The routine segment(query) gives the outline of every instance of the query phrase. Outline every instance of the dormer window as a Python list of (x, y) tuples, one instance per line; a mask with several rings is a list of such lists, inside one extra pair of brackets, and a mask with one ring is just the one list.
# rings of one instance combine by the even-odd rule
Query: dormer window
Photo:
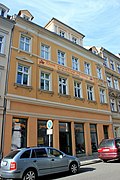
[(30, 20), (30, 17), (29, 17), (24, 14), (23, 13), (23, 18), (26, 20)]
[(77, 38), (73, 37), (72, 38), (72, 42), (76, 44), (77, 42)]
[(5, 12), (2, 8), (1, 12), (1, 16), (4, 17)]
[(65, 32), (61, 30), (60, 29), (59, 35), (64, 38), (65, 36)]

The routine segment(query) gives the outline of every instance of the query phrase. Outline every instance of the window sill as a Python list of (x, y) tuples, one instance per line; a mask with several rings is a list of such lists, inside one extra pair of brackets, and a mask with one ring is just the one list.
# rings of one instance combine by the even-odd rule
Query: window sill
[(74, 97), (75, 100), (79, 100), (84, 102), (85, 100), (85, 98)]
[(52, 91), (39, 89), (39, 90), (40, 93), (44, 93), (51, 94), (51, 96), (55, 93)]
[(97, 101), (93, 100), (88, 100), (87, 99), (88, 103), (92, 103), (97, 104)]
[(70, 95), (58, 93), (59, 98), (60, 97), (64, 97), (70, 99), (72, 97)]
[(30, 91), (33, 89), (32, 86), (22, 85), (23, 84), (14, 83), (15, 88), (21, 87), (29, 90)]
[(3, 57), (7, 56), (6, 55), (0, 52), (0, 56)]

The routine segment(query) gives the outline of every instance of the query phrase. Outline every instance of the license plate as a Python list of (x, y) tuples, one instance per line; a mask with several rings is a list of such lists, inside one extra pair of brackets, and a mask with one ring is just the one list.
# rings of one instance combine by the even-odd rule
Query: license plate
[(109, 149), (103, 149), (103, 152), (109, 152)]

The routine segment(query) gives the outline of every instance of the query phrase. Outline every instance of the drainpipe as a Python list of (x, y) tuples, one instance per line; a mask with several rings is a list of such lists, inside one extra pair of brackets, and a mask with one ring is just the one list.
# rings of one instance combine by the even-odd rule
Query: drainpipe
[(5, 127), (6, 115), (6, 111), (7, 101), (6, 97), (8, 89), (8, 77), (10, 66), (10, 62), (11, 52), (12, 38), (14, 26), (15, 22), (12, 23), (14, 23), (12, 29), (11, 28), (10, 42), (8, 54), (8, 59), (6, 71), (6, 75), (5, 86), (4, 96), (4, 100), (3, 109), (4, 107), (3, 114), (2, 126), (1, 139), (1, 156), (0, 154), (1, 158), (0, 156), (1, 160), (3, 158), (4, 144), (4, 139), (5, 131), (4, 133)]

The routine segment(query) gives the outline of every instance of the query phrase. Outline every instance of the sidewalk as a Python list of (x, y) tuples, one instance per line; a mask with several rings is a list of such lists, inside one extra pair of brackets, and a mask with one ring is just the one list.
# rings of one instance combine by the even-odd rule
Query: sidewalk
[(103, 161), (99, 159), (97, 153), (89, 156), (80, 156), (79, 159), (80, 157), (81, 166), (82, 166), (95, 163), (97, 163)]

